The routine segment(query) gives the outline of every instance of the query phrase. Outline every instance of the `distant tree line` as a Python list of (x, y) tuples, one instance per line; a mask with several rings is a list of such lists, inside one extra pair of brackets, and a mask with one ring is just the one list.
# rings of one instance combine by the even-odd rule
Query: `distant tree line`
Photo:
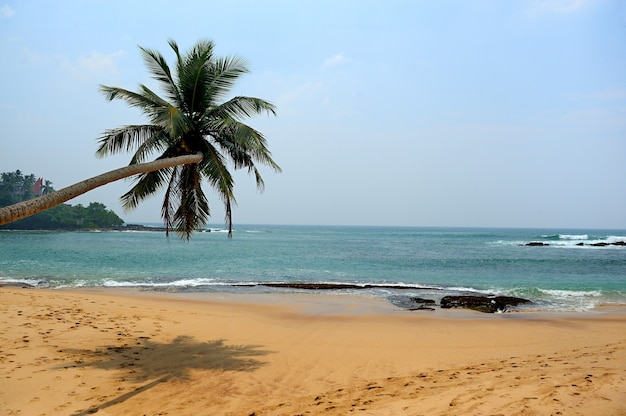
[[(86, 207), (80, 204), (74, 206), (67, 204), (59, 205), (37, 214), (0, 227), (4, 229), (61, 229), (65, 230), (88, 229), (117, 227), (123, 225), (124, 221), (111, 210), (108, 210), (103, 203), (93, 202)], [(54, 192), (51, 182), (37, 177), (33, 174), (25, 175), (19, 170), (12, 172), (0, 173), (0, 207), (6, 206)]]

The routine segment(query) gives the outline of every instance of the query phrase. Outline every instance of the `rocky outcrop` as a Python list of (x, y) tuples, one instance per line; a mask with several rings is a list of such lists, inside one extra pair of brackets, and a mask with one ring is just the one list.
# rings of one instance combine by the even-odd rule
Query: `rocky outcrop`
[(137, 224), (123, 224), (125, 225), (114, 227), (107, 228), (114, 231), (148, 231), (163, 232), (167, 229), (163, 227), (156, 227), (148, 226)]
[[(574, 244), (577, 246), (588, 246), (595, 247), (618, 246), (626, 246), (626, 241), (616, 241), (608, 243), (610, 242), (585, 243), (581, 242)], [(523, 245), (528, 246), (550, 246), (550, 244), (548, 243), (532, 241), (525, 244)]]
[[(432, 311), (436, 310), (437, 306), (444, 309), (451, 308), (462, 308), (475, 310), (486, 313), (505, 312), (516, 306), (533, 302), (527, 299), (505, 296), (493, 296), (488, 294), (480, 295), (451, 295), (442, 297), (438, 306), (436, 300), (407, 295), (395, 294), (385, 297), (389, 302), (400, 308), (413, 311)], [(336, 283), (283, 282), (265, 282), (257, 285), (276, 288), (308, 290), (342, 290), (347, 289), (352, 290), (376, 288), (378, 289), (385, 288), (396, 290), (416, 290), (416, 288), (409, 286), (387, 285), (363, 285)], [(440, 290), (433, 288), (426, 288), (432, 290)]]
[(444, 296), (440, 302), (440, 307), (445, 309), (452, 308), (462, 308), (474, 310), (486, 313), (505, 312), (511, 307), (531, 303), (529, 300), (521, 298), (506, 296), (481, 296), (464, 295), (460, 296)]
[(434, 311), (435, 301), (430, 299), (426, 299), (417, 297), (411, 297), (410, 299), (412, 303), (412, 306), (407, 309), (412, 310), (423, 310)]
[(0, 282), (0, 288), (6, 287), (9, 288), (33, 288), (36, 287), (27, 283), (17, 282)]
[(387, 300), (394, 305), (401, 308), (412, 311), (432, 311), (436, 310), (437, 306), (443, 309), (458, 308), (469, 309), (487, 313), (506, 312), (517, 306), (532, 303), (530, 300), (515, 297), (505, 296), (494, 296), (486, 295), (452, 295), (444, 296), (437, 305), (435, 300), (411, 296), (395, 295), (387, 297)]
[(258, 285), (277, 288), (301, 289), (308, 290), (328, 290), (351, 289), (361, 289), (365, 287), (353, 284), (329, 283), (300, 283), (296, 282), (290, 283), (277, 282), (275, 283), (269, 282), (267, 283), (261, 283)]
[(434, 311), (436, 304), (435, 300), (409, 296), (395, 295), (397, 296), (391, 296), (387, 298), (389, 302), (398, 307), (408, 310), (414, 311), (421, 310)]
[[(330, 290), (353, 289), (357, 290), (364, 289), (382, 289), (405, 290), (415, 290), (415, 286), (405, 285), (367, 284), (361, 285), (354, 284), (332, 283), (318, 283), (296, 282), (267, 282), (265, 283), (259, 283), (258, 286), (263, 286), (277, 288), (312, 290)], [(431, 287), (422, 287), (422, 289), (426, 289), (437, 290), (437, 288)]]

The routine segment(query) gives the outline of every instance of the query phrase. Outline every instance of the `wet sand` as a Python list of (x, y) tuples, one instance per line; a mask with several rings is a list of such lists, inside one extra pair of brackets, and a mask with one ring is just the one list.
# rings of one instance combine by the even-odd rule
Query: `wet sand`
[(581, 314), (530, 314), (518, 313), (491, 315), (460, 311), (402, 311), (380, 300), (350, 296), (299, 294), (280, 295), (170, 294), (109, 290), (46, 290), (0, 287), (0, 415), (349, 415), (626, 415), (626, 306)]

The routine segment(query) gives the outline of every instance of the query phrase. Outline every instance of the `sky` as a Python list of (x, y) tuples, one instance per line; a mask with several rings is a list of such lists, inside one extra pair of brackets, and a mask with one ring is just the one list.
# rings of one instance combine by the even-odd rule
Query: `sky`
[[(248, 62), (250, 73), (241, 78), (231, 94), (260, 97), (277, 105), (277, 117), (260, 116), (246, 121), (265, 135), (275, 161), (282, 167), (282, 174), (261, 168), (266, 185), (263, 194), (257, 191), (253, 177), (242, 171), (236, 174), (234, 224), (243, 224), (372, 225), (409, 226), (573, 228), (626, 229), (626, 2), (622, 0), (396, 0), (234, 1), (0, 0), (0, 172), (20, 171), (50, 180), (56, 189), (128, 164), (130, 153), (101, 159), (95, 156), (96, 141), (106, 129), (146, 122), (141, 113), (120, 101), (107, 102), (99, 90), (99, 84), (135, 90), (139, 84), (155, 86), (141, 58), (139, 46), (159, 50), (173, 63), (167, 40), (174, 39), (183, 51), (202, 38), (215, 41), (217, 56), (241, 56)], [(152, 198), (130, 213), (123, 210), (118, 198), (130, 188), (131, 181), (118, 181), (71, 200), (70, 204), (102, 202), (128, 222), (160, 222), (161, 197)], [(224, 212), (219, 199), (209, 191), (212, 223), (223, 224)]]

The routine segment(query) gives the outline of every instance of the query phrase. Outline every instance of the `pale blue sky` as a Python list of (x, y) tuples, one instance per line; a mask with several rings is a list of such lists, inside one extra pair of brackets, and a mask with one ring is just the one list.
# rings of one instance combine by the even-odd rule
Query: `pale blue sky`
[[(49, 179), (57, 189), (126, 164), (130, 156), (96, 159), (96, 139), (105, 129), (142, 122), (141, 114), (119, 102), (106, 102), (98, 90), (99, 83), (133, 89), (140, 83), (151, 84), (137, 46), (158, 49), (171, 59), (167, 42), (171, 37), (185, 50), (202, 37), (214, 40), (219, 55), (240, 55), (248, 61), (251, 71), (232, 93), (264, 97), (278, 106), (278, 118), (255, 118), (248, 122), (265, 134), (282, 174), (263, 169), (267, 190), (259, 195), (250, 176), (238, 175), (235, 191), (239, 204), (234, 211), (234, 223), (583, 228), (626, 228), (626, 185), (624, 170), (626, 155), (626, 1), (611, 0), (276, 1), (200, 1), (0, 0), (0, 53), (3, 58), (0, 81), (0, 172), (19, 170)], [(124, 213), (117, 198), (129, 188), (129, 182), (118, 182), (88, 193), (71, 203), (103, 202), (129, 222), (159, 221), (161, 199), (150, 200), (134, 212)], [(223, 211), (219, 199), (211, 198), (212, 223), (223, 223)]]

